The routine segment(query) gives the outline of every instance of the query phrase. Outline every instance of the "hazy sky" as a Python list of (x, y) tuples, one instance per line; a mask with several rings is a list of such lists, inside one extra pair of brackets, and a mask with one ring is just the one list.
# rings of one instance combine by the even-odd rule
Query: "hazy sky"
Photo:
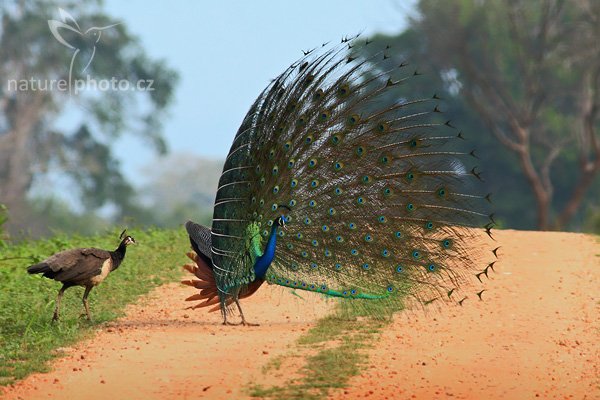
[[(164, 131), (170, 150), (176, 152), (185, 151), (212, 158), (225, 158), (234, 135), (246, 112), (260, 91), (276, 76), (302, 55), (301, 50), (315, 47), (327, 41), (339, 41), (341, 37), (361, 32), (366, 35), (379, 32), (394, 33), (401, 31), (406, 25), (406, 17), (413, 9), (414, 1), (321, 0), (285, 1), (208, 1), (176, 0), (151, 2), (146, 0), (105, 0), (106, 10), (116, 21), (125, 23), (130, 31), (141, 39), (143, 46), (151, 56), (166, 59), (169, 65), (180, 73), (180, 80)], [(130, 177), (136, 175), (144, 164), (152, 162), (152, 152), (143, 148), (141, 140), (136, 138), (122, 139), (116, 151)]]

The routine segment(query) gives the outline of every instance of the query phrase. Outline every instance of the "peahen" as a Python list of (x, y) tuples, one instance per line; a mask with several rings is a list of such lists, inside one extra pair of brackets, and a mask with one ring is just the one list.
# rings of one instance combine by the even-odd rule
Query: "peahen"
[(117, 249), (113, 251), (104, 250), (96, 248), (79, 248), (62, 251), (53, 255), (39, 263), (29, 266), (26, 271), (30, 274), (41, 274), (45, 277), (62, 283), (63, 285), (59, 291), (52, 320), (56, 322), (59, 318), (60, 304), (65, 290), (73, 286), (82, 286), (86, 288), (82, 299), (87, 319), (91, 320), (87, 298), (91, 290), (105, 280), (108, 275), (119, 267), (125, 258), (127, 246), (137, 243), (134, 238), (126, 234), (126, 229), (120, 235), (120, 243)]
[(342, 44), (308, 52), (268, 85), (251, 107), (233, 141), (218, 186), (211, 229), (188, 221), (186, 225), (195, 252), (187, 254), (194, 261), (185, 267), (198, 278), (182, 282), (201, 290), (186, 300), (201, 300), (192, 308), (213, 306), (212, 310), (221, 310), (225, 325), (232, 305), (236, 302), (243, 324), (247, 324), (238, 299), (252, 295), (264, 282), (354, 300), (357, 305), (379, 299), (392, 302), (428, 304), (436, 300), (463, 303), (465, 296), (457, 293), (469, 280), (478, 279), (495, 265), (487, 259), (493, 219), (487, 210), (490, 197), (482, 191), (474, 152), (461, 150), (465, 143), (463, 135), (442, 117), (436, 95), (426, 98), (403, 98), (402, 84), (418, 75), (405, 64), (394, 65), (388, 48), (373, 52), (362, 51), (370, 43), (353, 39), (342, 39)]

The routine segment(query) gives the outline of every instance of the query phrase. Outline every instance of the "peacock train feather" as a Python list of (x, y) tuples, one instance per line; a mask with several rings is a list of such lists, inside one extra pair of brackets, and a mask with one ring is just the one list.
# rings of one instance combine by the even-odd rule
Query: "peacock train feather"
[(273, 81), (252, 105), (233, 141), (218, 186), (211, 230), (189, 222), (187, 226), (195, 252), (190, 255), (194, 262), (186, 267), (199, 279), (183, 282), (202, 290), (188, 300), (202, 300), (196, 307), (211, 306), (222, 311), (226, 322), (228, 306), (255, 292), (263, 282), (320, 293), (329, 296), (357, 299), (356, 305), (378, 299), (395, 302), (427, 304), (435, 300), (462, 302), (465, 298), (457, 293), (469, 280), (478, 279), (494, 264), (488, 259), (493, 221), (487, 210), (489, 196), (482, 192), (475, 154), (464, 148), (464, 136), (444, 119), (438, 105), (439, 97), (419, 98), (402, 97), (402, 86), (408, 80), (419, 79), (418, 74), (406, 65), (394, 65), (386, 50), (365, 52), (363, 46), (374, 45), (354, 38), (342, 40), (342, 44), (308, 52)]

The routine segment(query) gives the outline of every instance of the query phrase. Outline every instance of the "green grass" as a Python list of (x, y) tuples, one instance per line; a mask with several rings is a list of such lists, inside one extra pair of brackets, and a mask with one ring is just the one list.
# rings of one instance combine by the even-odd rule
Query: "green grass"
[(0, 386), (11, 383), (34, 372), (48, 371), (48, 361), (61, 354), (59, 348), (68, 346), (91, 334), (97, 326), (123, 315), (124, 307), (160, 284), (177, 280), (181, 275), (181, 268), (188, 245), (184, 230), (162, 230), (152, 229), (144, 231), (133, 230), (128, 232), (140, 244), (129, 247), (124, 263), (100, 285), (91, 292), (89, 300), (93, 322), (80, 318), (83, 308), (81, 300), (83, 288), (71, 288), (65, 292), (61, 306), (61, 320), (57, 323), (51, 322), (57, 292), (61, 284), (52, 280), (27, 274), (26, 267), (60, 250), (78, 247), (96, 247), (113, 250), (118, 244), (118, 232), (91, 237), (76, 237), (58, 236), (48, 240), (25, 242), (18, 245), (0, 247)]
[[(83, 288), (71, 288), (65, 293), (61, 309), (61, 322), (51, 323), (54, 303), (60, 284), (52, 280), (26, 274), (26, 267), (60, 250), (77, 247), (97, 247), (111, 249), (116, 248), (118, 232), (92, 237), (77, 237), (57, 236), (48, 240), (27, 242), (14, 246), (0, 247), (0, 386), (11, 383), (32, 373), (48, 371), (49, 360), (61, 355), (60, 348), (68, 346), (92, 334), (97, 326), (123, 315), (123, 307), (160, 284), (177, 280), (182, 276), (180, 267), (185, 261), (184, 254), (188, 246), (184, 230), (166, 230), (130, 231), (140, 245), (130, 247), (123, 265), (98, 287), (92, 291), (89, 299), (93, 323), (80, 318), (83, 308), (81, 302)], [(252, 396), (279, 399), (305, 399), (322, 398), (335, 389), (345, 387), (350, 378), (358, 374), (367, 360), (366, 350), (374, 344), (380, 332), (391, 321), (390, 316), (400, 306), (379, 301), (368, 301), (368, 308), (350, 306), (350, 301), (341, 300), (336, 313), (319, 320), (316, 325), (301, 337), (290, 354), (274, 358), (263, 367), (264, 381), (269, 381), (269, 375), (281, 369), (288, 380), (281, 385), (269, 386), (255, 385), (247, 389)], [(286, 361), (300, 360), (302, 367), (292, 376), (286, 369)]]
[(318, 321), (317, 325), (300, 337), (296, 345), (288, 355), (278, 357), (270, 361), (263, 369), (264, 378), (268, 381), (269, 375), (282, 368), (287, 361), (304, 354), (305, 362), (299, 373), (299, 377), (290, 379), (281, 385), (267, 386), (256, 384), (249, 387), (248, 392), (252, 397), (279, 399), (320, 399), (326, 397), (332, 390), (346, 387), (349, 379), (359, 373), (368, 360), (366, 350), (374, 345), (381, 330), (391, 322), (391, 313), (399, 308), (391, 308), (389, 303), (373, 301), (369, 309), (348, 307), (346, 302), (341, 302), (337, 312)]

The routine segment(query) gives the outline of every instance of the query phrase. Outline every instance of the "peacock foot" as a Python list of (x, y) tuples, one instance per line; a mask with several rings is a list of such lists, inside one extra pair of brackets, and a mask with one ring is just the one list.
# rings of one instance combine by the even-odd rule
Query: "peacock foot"
[(223, 323), (223, 325), (233, 326), (237, 326), (241, 325), (246, 326), (260, 326), (260, 324), (256, 323), (252, 323), (248, 322), (244, 319), (243, 318), (241, 322), (234, 323), (227, 320), (226, 319)]

